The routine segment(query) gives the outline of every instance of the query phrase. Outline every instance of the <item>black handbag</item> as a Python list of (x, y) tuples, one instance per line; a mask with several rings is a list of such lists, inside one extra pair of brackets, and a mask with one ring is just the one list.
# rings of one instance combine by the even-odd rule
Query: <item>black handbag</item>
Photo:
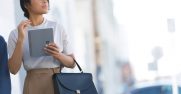
[(92, 74), (90, 73), (83, 73), (82, 69), (81, 68), (78, 63), (74, 60), (81, 73), (57, 73), (53, 75), (54, 88), (55, 94), (98, 94), (92, 79)]

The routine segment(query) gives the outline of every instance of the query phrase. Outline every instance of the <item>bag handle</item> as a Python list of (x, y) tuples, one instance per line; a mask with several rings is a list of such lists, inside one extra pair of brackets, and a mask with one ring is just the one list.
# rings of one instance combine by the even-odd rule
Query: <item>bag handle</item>
[[(75, 59), (74, 57), (73, 59), (78, 68), (81, 73), (83, 73), (83, 70), (82, 69)], [(60, 72), (61, 74), (61, 69)]]
[(73, 57), (73, 59), (77, 66), (80, 72), (83, 73), (83, 70), (82, 69), (75, 59)]

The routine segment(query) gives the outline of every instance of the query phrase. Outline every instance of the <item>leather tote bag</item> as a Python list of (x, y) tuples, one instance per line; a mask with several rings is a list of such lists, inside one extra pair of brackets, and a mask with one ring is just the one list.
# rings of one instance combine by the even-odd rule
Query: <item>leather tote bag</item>
[(53, 75), (53, 79), (54, 85), (55, 94), (98, 94), (92, 79), (93, 78), (91, 73), (83, 73), (82, 69), (81, 68), (78, 63), (74, 60), (81, 73), (57, 73)]

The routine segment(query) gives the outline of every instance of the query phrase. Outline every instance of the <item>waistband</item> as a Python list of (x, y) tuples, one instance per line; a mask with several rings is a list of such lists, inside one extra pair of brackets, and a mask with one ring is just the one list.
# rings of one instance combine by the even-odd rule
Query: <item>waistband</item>
[(57, 68), (44, 68), (36, 69), (28, 70), (27, 73), (29, 74), (33, 74), (31, 73), (35, 74), (46, 73), (54, 73), (52, 74), (56, 73), (60, 73), (61, 69), (60, 67), (55, 67)]

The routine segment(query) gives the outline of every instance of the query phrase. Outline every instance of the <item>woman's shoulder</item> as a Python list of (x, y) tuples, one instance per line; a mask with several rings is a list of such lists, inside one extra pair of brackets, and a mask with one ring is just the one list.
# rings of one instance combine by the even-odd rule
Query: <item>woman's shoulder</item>
[(12, 31), (11, 29), (10, 36), (12, 34), (16, 34), (17, 33), (18, 35), (17, 29), (13, 29)]
[(10, 32), (9, 37), (10, 38), (14, 38), (18, 36), (18, 34), (17, 29), (14, 29)]
[(55, 25), (59, 23), (55, 20), (50, 19), (46, 19), (46, 23), (51, 24), (55, 24)]
[(10, 34), (13, 33), (18, 33), (17, 30), (18, 29), (14, 29), (12, 30), (11, 30)]
[(59, 26), (62, 26), (62, 23), (60, 21), (51, 19), (46, 19), (48, 24)]
[(63, 24), (59, 21), (51, 20), (47, 20), (47, 27), (53, 27), (54, 28), (56, 32), (64, 32), (64, 28)]

